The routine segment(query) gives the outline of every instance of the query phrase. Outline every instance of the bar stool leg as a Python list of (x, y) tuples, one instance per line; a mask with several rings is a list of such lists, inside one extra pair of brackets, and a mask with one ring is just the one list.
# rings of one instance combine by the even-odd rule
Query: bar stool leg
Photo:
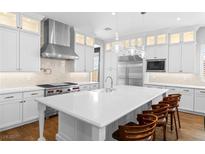
[(179, 114), (178, 107), (176, 108), (178, 121), (179, 128), (181, 128), (180, 118)]
[(176, 137), (178, 141), (178, 133), (176, 120), (175, 114), (173, 112), (174, 122), (175, 125)]
[(165, 142), (166, 140), (166, 124), (163, 128), (163, 138)]
[(173, 114), (171, 112), (170, 116), (171, 124), (171, 132), (173, 129)]

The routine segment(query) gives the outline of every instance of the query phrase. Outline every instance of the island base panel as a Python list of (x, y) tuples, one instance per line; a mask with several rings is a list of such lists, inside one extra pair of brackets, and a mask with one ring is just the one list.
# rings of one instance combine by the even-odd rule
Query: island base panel
[(136, 116), (144, 110), (148, 109), (150, 107), (151, 103), (150, 101), (149, 103), (148, 103), (133, 111), (124, 116), (108, 125), (108, 126), (100, 128), (83, 121), (71, 116), (66, 114), (62, 112), (59, 112), (59, 119), (58, 132), (56, 135), (56, 140), (61, 141), (101, 141), (105, 140), (110, 141), (114, 140), (112, 137), (112, 133), (116, 130), (117, 130), (119, 125), (121, 125), (126, 124), (126, 123), (131, 121), (136, 122)]

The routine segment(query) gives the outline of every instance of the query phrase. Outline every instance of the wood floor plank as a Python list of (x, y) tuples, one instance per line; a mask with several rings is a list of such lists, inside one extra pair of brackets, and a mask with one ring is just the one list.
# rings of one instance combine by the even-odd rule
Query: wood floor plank
[[(203, 117), (201, 116), (190, 114), (180, 112), (181, 124), (182, 128), (177, 130), (179, 130), (179, 141), (205, 141), (205, 134)], [(12, 129), (6, 131), (0, 132), (0, 141), (35, 141), (37, 140), (39, 135), (38, 128), (38, 122), (34, 122), (34, 123), (29, 124)], [(58, 122), (57, 115), (56, 117), (52, 117), (46, 120), (45, 123), (45, 128), (44, 135), (47, 141), (55, 141), (55, 136), (57, 132), (58, 126)], [(175, 130), (171, 131), (169, 125), (167, 128), (167, 140), (170, 141), (175, 141), (176, 139)], [(157, 127), (156, 134), (156, 140), (160, 141), (163, 140), (162, 131), (162, 129), (158, 128)]]

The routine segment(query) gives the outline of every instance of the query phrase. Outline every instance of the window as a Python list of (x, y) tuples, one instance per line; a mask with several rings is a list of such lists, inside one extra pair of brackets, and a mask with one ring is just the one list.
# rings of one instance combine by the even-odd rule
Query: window
[(194, 41), (194, 32), (193, 31), (191, 32), (184, 32), (183, 35), (183, 42), (190, 42)]
[(86, 45), (89, 46), (94, 46), (94, 38), (90, 37), (86, 37)]
[(0, 24), (8, 26), (15, 27), (17, 26), (16, 19), (16, 14), (15, 13), (1, 12), (0, 13)]
[(166, 42), (166, 34), (160, 34), (162, 35), (158, 35), (157, 38), (157, 43), (158, 45), (163, 44), (167, 43)]
[(136, 39), (131, 39), (130, 41), (130, 45), (131, 47), (135, 47), (136, 45)]
[(143, 46), (143, 42), (142, 38), (138, 38), (136, 41), (137, 47), (142, 47)]
[(77, 33), (75, 35), (75, 41), (76, 43), (84, 45), (85, 43), (85, 36), (81, 34)]
[(105, 50), (108, 50), (106, 51), (111, 50), (111, 43), (106, 43), (105, 48)]
[(180, 34), (178, 33), (174, 33), (176, 34), (171, 34), (170, 37), (170, 44), (173, 44), (180, 43)]
[(124, 40), (123, 43), (124, 48), (129, 48), (130, 46), (130, 41), (128, 40)]
[(148, 46), (150, 46), (155, 44), (155, 37), (153, 36), (148, 36), (146, 40), (147, 47)]
[(37, 20), (26, 17), (22, 17), (22, 29), (25, 30), (37, 33), (41, 32), (40, 31), (40, 22)]

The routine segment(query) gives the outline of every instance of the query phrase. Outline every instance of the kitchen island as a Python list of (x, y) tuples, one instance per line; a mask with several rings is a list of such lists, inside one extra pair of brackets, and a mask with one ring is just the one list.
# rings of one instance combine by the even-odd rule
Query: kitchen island
[(143, 110), (148, 108), (151, 104), (152, 100), (160, 96), (164, 96), (168, 90), (164, 89), (148, 88), (144, 87), (128, 86), (116, 86), (112, 92), (106, 92), (105, 89), (100, 89), (92, 91), (85, 91), (42, 98), (35, 99), (38, 103), (39, 119), (39, 127), (40, 135), (39, 140), (45, 140), (43, 135), (44, 127), (44, 121), (45, 117), (44, 112), (47, 106), (51, 107), (59, 111), (58, 118), (58, 132), (56, 135), (56, 140), (112, 140), (112, 133), (117, 129), (119, 124), (124, 124), (129, 121), (136, 121), (136, 115)]

